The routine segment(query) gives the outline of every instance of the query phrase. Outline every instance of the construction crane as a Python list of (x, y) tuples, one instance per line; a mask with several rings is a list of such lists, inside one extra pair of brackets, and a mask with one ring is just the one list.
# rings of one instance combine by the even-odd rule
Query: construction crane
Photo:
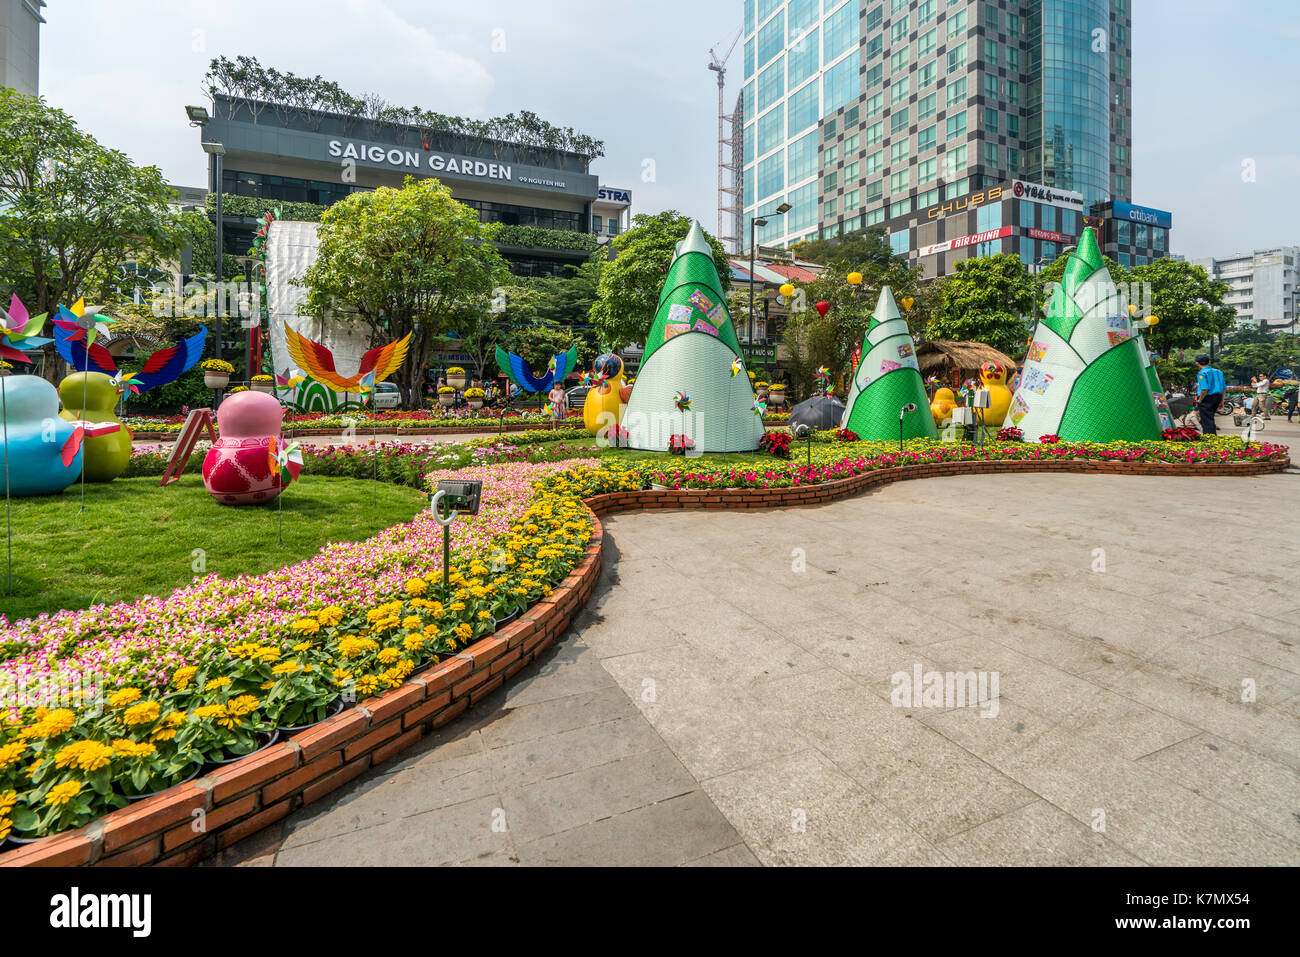
[[(740, 154), (740, 131), (743, 127), (743, 118), (738, 111), (730, 114), (725, 111), (724, 94), (726, 63), (734, 50), (743, 32), (743, 26), (736, 34), (721, 57), (710, 47), (708, 69), (717, 73), (718, 107), (718, 220), (717, 237), (720, 243), (731, 252), (739, 252), (740, 237), (732, 234), (741, 211), (741, 184), (740, 169), (743, 158)], [(727, 171), (731, 173), (732, 185), (726, 185), (724, 181)], [(729, 216), (731, 225), (726, 225)], [(725, 131), (729, 124), (730, 132)]]

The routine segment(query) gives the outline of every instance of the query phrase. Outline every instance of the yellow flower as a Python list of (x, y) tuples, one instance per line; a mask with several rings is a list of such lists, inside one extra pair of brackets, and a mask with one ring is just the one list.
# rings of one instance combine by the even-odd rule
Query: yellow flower
[(332, 673), (332, 678), (335, 683), (340, 685), (345, 684), (353, 678), (352, 672), (339, 668), (341, 669), (334, 669)]
[(128, 726), (133, 726), (150, 723), (157, 720), (160, 714), (160, 704), (156, 701), (148, 701), (128, 708), (124, 714), (123, 721)]
[(149, 757), (158, 753), (155, 745), (149, 743), (135, 742), (125, 739), (114, 739), (113, 748), (120, 756), (129, 757)]
[(17, 792), (13, 789), (6, 791), (0, 791), (0, 814), (7, 814), (15, 805), (17, 801)]
[(481, 620), (490, 620), (492, 617), (491, 613), (487, 611), (481, 611), (477, 613), (477, 617)]
[(46, 795), (45, 804), (53, 806), (60, 806), (69, 802), (82, 791), (82, 783), (75, 781), (66, 781), (54, 786)]
[(0, 769), (17, 762), (27, 749), (25, 742), (20, 741), (16, 741), (6, 745), (0, 745)]
[(379, 687), (379, 681), (375, 676), (366, 675), (357, 679), (356, 684), (356, 690), (359, 695), (366, 696), (372, 695)]
[(290, 627), (296, 631), (306, 634), (314, 634), (319, 632), (321, 626), (319, 621), (315, 618), (304, 618), (293, 621)]
[(402, 620), (401, 625), (404, 628), (409, 630), (421, 628), (422, 620), (417, 616), (407, 616)]
[(458, 601), (451, 603), (448, 607), (453, 611), (459, 612), (464, 610), (466, 606), (463, 601)]
[(339, 642), (338, 652), (341, 657), (348, 658), (355, 657), (378, 648), (378, 643), (372, 638), (360, 638), (349, 636)]
[(311, 649), (312, 645), (311, 642), (302, 642), (292, 646), (292, 650), (296, 652), (303, 652)]
[(232, 679), (223, 676), (219, 678), (213, 679), (207, 682), (204, 688), (205, 691), (212, 691), (232, 684)]
[(173, 682), (178, 690), (186, 690), (198, 671), (197, 667), (191, 666), (187, 666), (176, 670), (173, 675)]
[(141, 696), (141, 691), (133, 687), (129, 687), (118, 690), (109, 697), (109, 706), (115, 708), (122, 707), (138, 700)]
[(338, 625), (344, 615), (343, 609), (338, 606), (329, 606), (316, 612), (316, 620), (323, 626), (330, 627)]
[(275, 681), (267, 681), (259, 685), (260, 690), (271, 690), (275, 685)]
[(242, 695), (230, 700), (227, 704), (227, 709), (230, 714), (234, 716), (241, 716), (247, 714), (257, 708), (259, 704), (259, 700), (255, 697), (251, 695)]
[(418, 596), (424, 594), (427, 589), (427, 583), (423, 580), (419, 578), (412, 578), (405, 581), (404, 588), (407, 594), (413, 596)]
[(416, 632), (412, 632), (405, 636), (403, 644), (406, 651), (415, 651), (421, 649), (424, 645), (426, 640), (424, 635)]
[(400, 654), (396, 649), (390, 648), (385, 648), (377, 654), (377, 659), (380, 663), (388, 665), (396, 661)]
[(85, 740), (63, 747), (55, 756), (55, 766), (62, 769), (71, 767), (90, 772), (106, 766), (113, 756), (114, 749), (97, 741)]
[(271, 672), (275, 675), (293, 674), (300, 670), (299, 665), (295, 662), (284, 662), (274, 666)]
[(430, 616), (436, 619), (443, 617), (444, 612), (444, 606), (439, 602), (434, 601), (429, 610)]
[(195, 708), (192, 712), (193, 716), (199, 719), (206, 719), (215, 718), (225, 714), (225, 705), (207, 705)]
[(473, 628), (467, 623), (462, 623), (456, 626), (455, 631), (456, 635), (463, 641), (467, 641), (473, 636)]

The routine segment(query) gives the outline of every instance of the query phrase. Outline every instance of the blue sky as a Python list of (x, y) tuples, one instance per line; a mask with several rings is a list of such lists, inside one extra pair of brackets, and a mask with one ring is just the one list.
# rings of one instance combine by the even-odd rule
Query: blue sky
[[(205, 168), (196, 133), (184, 120), (183, 105), (201, 101), (200, 81), (210, 56), (248, 53), (282, 70), (329, 77), (353, 92), (375, 92), (397, 103), (480, 117), (527, 109), (605, 140), (608, 154), (593, 167), (604, 183), (633, 189), (634, 212), (672, 207), (698, 217), (711, 232), (716, 227), (716, 77), (707, 68), (709, 47), (728, 45), (740, 25), (741, 0), (480, 0), (476, 3), (408, 0), (223, 0), (219, 2), (132, 0), (51, 0), (42, 37), (41, 91), (106, 144), (124, 150), (137, 162), (158, 165), (172, 182), (201, 186)], [(1300, 245), (1300, 5), (1291, 0), (1130, 0), (1134, 9), (1134, 202), (1174, 212), (1173, 250), (1193, 258), (1286, 243)], [(740, 87), (740, 50), (729, 61), (728, 107)]]

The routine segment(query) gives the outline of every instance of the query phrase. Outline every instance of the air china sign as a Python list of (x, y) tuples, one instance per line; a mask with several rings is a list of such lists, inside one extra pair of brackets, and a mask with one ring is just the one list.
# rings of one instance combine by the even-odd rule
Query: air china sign
[(1012, 231), (1012, 226), (1004, 226), (999, 228), (949, 240), (921, 248), (917, 254), (922, 257), (942, 253), (969, 246), (1001, 239), (1011, 235)]
[[(432, 173), (451, 173), (495, 180), (510, 181), (514, 178), (511, 165), (432, 152), (426, 155), (414, 150), (386, 146), (362, 144), (330, 139), (328, 146), (329, 156), (337, 159), (354, 160), (411, 170), (427, 170)], [(519, 181), (565, 189), (566, 184), (562, 181), (542, 180), (520, 176)]]

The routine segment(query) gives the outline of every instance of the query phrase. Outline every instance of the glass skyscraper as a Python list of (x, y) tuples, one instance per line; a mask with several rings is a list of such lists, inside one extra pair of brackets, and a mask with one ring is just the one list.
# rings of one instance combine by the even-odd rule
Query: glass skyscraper
[[(758, 243), (778, 245), (883, 223), (897, 251), (916, 253), (953, 237), (959, 223), (935, 224), (970, 207), (989, 205), (969, 226), (997, 230), (1007, 224), (989, 197), (1016, 199), (1015, 227), (1029, 225), (1044, 237), (1000, 236), (998, 249), (982, 242), (979, 251), (1014, 251), (1036, 260), (1064, 245), (1056, 234), (1078, 232), (1083, 212), (1106, 200), (1130, 201), (1130, 0), (744, 0), (742, 222), (737, 225), (747, 244), (751, 217), (766, 216), (769, 224), (757, 231)], [(784, 201), (793, 207), (785, 216), (767, 215)], [(1033, 202), (1057, 211), (1035, 212)]]

